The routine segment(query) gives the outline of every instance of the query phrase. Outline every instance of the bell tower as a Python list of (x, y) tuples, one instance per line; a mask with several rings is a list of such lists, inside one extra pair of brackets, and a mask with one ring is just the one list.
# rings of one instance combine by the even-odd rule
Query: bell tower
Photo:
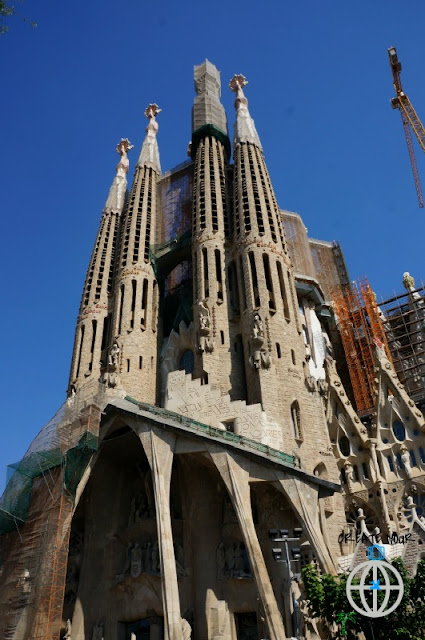
[(127, 154), (133, 147), (127, 139), (122, 139), (116, 147), (120, 157), (115, 176), (102, 215), (98, 233), (86, 276), (76, 329), (68, 391), (69, 395), (75, 393), (87, 380), (99, 380), (101, 369), (106, 363), (107, 351), (110, 340), (111, 327), (113, 282), (119, 227), (126, 196), (127, 176), (129, 165)]
[(145, 138), (136, 167), (133, 183), (129, 196), (125, 216), (122, 222), (119, 254), (115, 276), (115, 289), (112, 325), (113, 342), (109, 351), (106, 382), (109, 387), (121, 386), (129, 394), (140, 400), (154, 404), (156, 400), (157, 359), (158, 287), (150, 256), (150, 245), (154, 243), (154, 234), (156, 218), (157, 179), (161, 172), (157, 137), (158, 125), (155, 118), (161, 111), (156, 104), (149, 104), (145, 111), (148, 122)]
[(192, 135), (191, 152), (194, 162), (192, 243), (194, 324), (195, 328), (195, 376), (220, 388), (223, 393), (228, 393), (230, 389), (231, 362), (226, 281), (226, 242), (229, 232), (228, 224), (229, 208), (226, 174), (230, 151), (230, 145), (227, 133), (227, 121), (225, 112), (220, 100), (221, 91), (220, 74), (213, 64), (207, 60), (195, 67), (194, 72), (196, 95), (192, 112)]

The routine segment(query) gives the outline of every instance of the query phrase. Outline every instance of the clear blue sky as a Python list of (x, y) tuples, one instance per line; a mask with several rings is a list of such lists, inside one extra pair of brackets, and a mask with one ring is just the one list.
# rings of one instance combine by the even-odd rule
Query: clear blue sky
[[(163, 171), (186, 159), (193, 91), (193, 66), (207, 57), (222, 71), (223, 102), (233, 126), (233, 97), (226, 84), (234, 73), (244, 73), (249, 81), (246, 94), (263, 146), (280, 207), (301, 213), (311, 237), (341, 242), (352, 278), (366, 274), (380, 297), (401, 289), (402, 271), (409, 270), (417, 279), (424, 278), (423, 258), (425, 215), (418, 207), (400, 116), (389, 107), (393, 89), (386, 48), (395, 44), (403, 65), (402, 82), (420, 116), (425, 120), (425, 5), (423, 0), (335, 0), (217, 1), (210, 3), (165, 0), (147, 3), (136, 0), (77, 0), (71, 3), (54, 0), (25, 0), (17, 15), (9, 20), (10, 34), (0, 39), (2, 74), (0, 175), (2, 179), (2, 337), (0, 457), (0, 491), (4, 484), (6, 464), (21, 458), (32, 439), (64, 400), (81, 291), (100, 216), (118, 158), (114, 148), (121, 137), (128, 137), (136, 147), (131, 154), (132, 171), (145, 131), (144, 107), (153, 100), (161, 106), (159, 141)], [(425, 189), (425, 156), (418, 150), (418, 162)], [(22, 20), (25, 15), (39, 23), (35, 30)]]

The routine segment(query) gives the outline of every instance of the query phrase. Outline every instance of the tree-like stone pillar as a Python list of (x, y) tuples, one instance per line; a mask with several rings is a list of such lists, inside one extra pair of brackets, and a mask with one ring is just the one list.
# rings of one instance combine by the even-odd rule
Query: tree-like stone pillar
[(315, 552), (322, 569), (327, 573), (336, 574), (336, 568), (326, 544), (320, 525), (318, 506), (318, 487), (310, 483), (303, 482), (291, 476), (283, 478), (281, 476), (275, 486), (285, 494), (296, 513)]
[(151, 468), (156, 510), (156, 514), (161, 573), (161, 582), (165, 628), (165, 640), (183, 640), (178, 586), (170, 511), (170, 486), (175, 438), (172, 434), (158, 431), (152, 427), (134, 422), (133, 427), (137, 431)]
[(211, 453), (211, 457), (219, 472), (225, 484), (237, 515), (244, 541), (249, 557), (250, 565), (256, 581), (258, 592), (265, 615), (270, 640), (281, 640), (286, 638), (282, 617), (279, 611), (255, 528), (252, 513), (250, 497), (249, 473), (238, 465), (236, 461), (226, 452)]

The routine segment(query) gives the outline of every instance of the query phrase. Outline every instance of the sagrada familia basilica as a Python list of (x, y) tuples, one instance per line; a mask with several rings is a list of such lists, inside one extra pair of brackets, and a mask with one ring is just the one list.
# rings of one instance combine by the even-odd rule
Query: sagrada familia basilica
[(195, 90), (189, 158), (171, 171), (162, 172), (157, 138), (159, 107), (150, 103), (145, 112), (148, 123), (129, 191), (127, 181), (132, 144), (124, 138), (116, 146), (120, 158), (102, 215), (83, 290), (77, 322), (66, 403), (32, 443), (25, 457), (15, 466), (0, 505), (0, 637), (5, 640), (269, 640), (329, 638), (328, 632), (313, 616), (303, 590), (301, 568), (311, 562), (330, 575), (348, 571), (365, 557), (363, 535), (381, 534), (388, 558), (401, 555), (413, 573), (425, 541), (425, 290), (404, 273), (405, 292), (379, 306), (368, 282), (350, 283), (339, 244), (309, 238), (299, 215), (279, 208), (245, 93), (246, 78), (236, 74), (228, 85), (235, 95), (236, 118), (231, 146), (221, 95), (220, 72), (207, 60), (194, 68)]

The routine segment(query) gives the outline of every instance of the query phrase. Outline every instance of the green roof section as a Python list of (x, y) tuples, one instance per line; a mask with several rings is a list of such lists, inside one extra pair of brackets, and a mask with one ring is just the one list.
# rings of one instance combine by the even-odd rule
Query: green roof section
[(229, 138), (227, 134), (214, 125), (210, 124), (206, 124), (196, 130), (192, 134), (191, 157), (193, 161), (196, 156), (196, 152), (200, 142), (204, 138), (210, 136), (214, 137), (220, 141), (224, 146), (227, 158), (228, 160), (231, 156), (231, 147)]
[(185, 426), (204, 433), (206, 435), (212, 436), (221, 441), (234, 444), (241, 445), (251, 450), (265, 454), (271, 458), (295, 467), (295, 457), (284, 452), (275, 449), (246, 437), (219, 428), (213, 427), (172, 411), (142, 402), (136, 400), (130, 396), (126, 396), (125, 400), (134, 404), (140, 409), (161, 417), (170, 418), (180, 423)]

